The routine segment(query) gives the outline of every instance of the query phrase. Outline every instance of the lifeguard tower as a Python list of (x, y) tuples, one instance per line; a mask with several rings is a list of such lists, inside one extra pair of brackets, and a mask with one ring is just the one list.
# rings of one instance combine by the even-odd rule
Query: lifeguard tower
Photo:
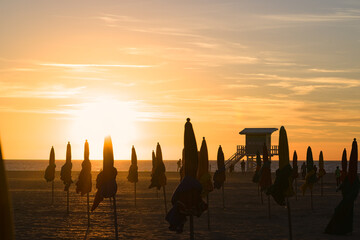
[(235, 153), (225, 162), (225, 168), (227, 169), (231, 166), (233, 166), (241, 160), (246, 156), (247, 167), (247, 171), (254, 169), (255, 166), (256, 155), (258, 151), (262, 160), (263, 156), (263, 149), (264, 143), (266, 144), (268, 151), (269, 160), (271, 160), (271, 156), (278, 155), (278, 145), (271, 145), (271, 134), (279, 129), (276, 128), (245, 128), (238, 134), (245, 135), (245, 145), (237, 145), (237, 149)]

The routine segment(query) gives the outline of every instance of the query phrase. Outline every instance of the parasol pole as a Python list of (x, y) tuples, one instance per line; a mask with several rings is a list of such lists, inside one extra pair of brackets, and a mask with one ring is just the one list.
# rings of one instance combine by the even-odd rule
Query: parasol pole
[(163, 187), (164, 200), (165, 210), (165, 216), (167, 213), (167, 206), (166, 197), (165, 184)]
[(223, 209), (225, 209), (225, 205), (224, 194), (224, 182), (222, 185), (222, 193), (223, 205)]
[(270, 199), (270, 195), (268, 195), (268, 216), (270, 220), (271, 218), (271, 212)]
[(54, 202), (54, 179), (52, 182), (52, 203), (51, 203), (53, 206)]
[(292, 240), (292, 230), (291, 215), (291, 211), (290, 207), (289, 198), (287, 198), (287, 204), (288, 214), (288, 218), (289, 234), (289, 240)]
[[(260, 191), (261, 204), (263, 205), (263, 198), (262, 191)], [(258, 186), (259, 186), (259, 185), (258, 184)]]
[(297, 178), (294, 179), (295, 185), (295, 190), (294, 188), (295, 192), (295, 198), (297, 201)]
[(136, 201), (136, 181), (134, 184), (134, 198), (135, 208), (137, 206)]
[(88, 227), (90, 227), (90, 210), (89, 197), (89, 193), (87, 193), (87, 208), (88, 222)]
[(311, 210), (313, 210), (313, 192), (311, 187), (310, 191), (310, 195), (311, 205)]
[(193, 217), (194, 216), (190, 215), (190, 222), (189, 220), (190, 224), (190, 240), (194, 240), (194, 228), (193, 221)]
[(114, 195), (113, 200), (113, 205), (114, 215), (114, 219), (115, 235), (115, 239), (118, 240), (118, 228), (117, 219), (116, 204), (116, 199)]
[(321, 196), (323, 196), (323, 175), (321, 178), (320, 184), (321, 182)]
[(69, 214), (69, 189), (67, 189), (67, 214)]
[(207, 218), (208, 222), (208, 229), (210, 232), (210, 217), (209, 208), (210, 210), (209, 203), (209, 194), (207, 194), (207, 206), (208, 204), (207, 214), (208, 220)]

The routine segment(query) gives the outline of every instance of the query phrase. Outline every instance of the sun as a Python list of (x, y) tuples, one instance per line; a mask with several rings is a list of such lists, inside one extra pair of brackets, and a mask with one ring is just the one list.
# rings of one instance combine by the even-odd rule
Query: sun
[(92, 101), (81, 104), (79, 109), (74, 112), (74, 119), (71, 132), (74, 140), (83, 144), (83, 141), (88, 140), (90, 145), (90, 149), (93, 153), (91, 155), (96, 158), (102, 158), (102, 149), (104, 138), (105, 136), (110, 135), (112, 138), (114, 146), (114, 154), (117, 155), (115, 151), (123, 151), (133, 144), (132, 141), (136, 138), (137, 134), (135, 125), (137, 112), (136, 112), (134, 103), (122, 101), (108, 97), (98, 97)]

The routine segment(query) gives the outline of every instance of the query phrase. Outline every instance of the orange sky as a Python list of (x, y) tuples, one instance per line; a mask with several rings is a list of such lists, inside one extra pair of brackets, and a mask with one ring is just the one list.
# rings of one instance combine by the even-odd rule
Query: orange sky
[[(56, 2), (44, 1), (10, 1), (0, 3), (0, 133), (4, 155), (8, 159), (47, 159), (52, 145), (54, 145), (57, 159), (64, 159), (67, 141), (72, 143), (73, 158), (82, 159), (84, 139), (89, 139), (91, 159), (101, 159), (103, 139), (106, 134), (112, 134), (116, 159), (130, 159), (131, 145), (135, 145), (139, 159), (151, 159), (151, 152), (160, 141), (165, 159), (177, 159), (181, 156), (185, 119), (190, 116), (200, 148), (202, 136), (206, 137), (211, 159), (215, 159), (218, 145), (222, 144), (226, 157), (230, 157), (236, 149), (236, 144), (244, 144), (244, 137), (238, 134), (244, 127), (286, 127), (291, 151), (296, 149), (300, 159), (304, 159), (307, 146), (312, 146), (315, 160), (322, 149), (325, 159), (338, 160), (344, 147), (350, 148), (353, 137), (360, 138), (360, 89), (359, 46), (360, 6), (356, 1), (320, 2), (306, 1), (294, 2), (276, 1), (271, 4), (265, 1), (182, 1), (176, 2), (150, 1), (75, 1)], [(278, 142), (278, 133), (273, 134), (273, 145)]]

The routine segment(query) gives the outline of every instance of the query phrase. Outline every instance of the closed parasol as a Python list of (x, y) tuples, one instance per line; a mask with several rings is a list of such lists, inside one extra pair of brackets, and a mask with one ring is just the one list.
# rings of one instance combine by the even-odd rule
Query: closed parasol
[(208, 207), (201, 197), (202, 189), (201, 183), (196, 178), (198, 163), (198, 154), (196, 141), (192, 125), (189, 118), (188, 118), (185, 125), (184, 140), (184, 155), (185, 161), (184, 166), (185, 172), (185, 176), (177, 187), (172, 197), (171, 201), (173, 206), (167, 214), (166, 219), (170, 225), (169, 229), (178, 233), (182, 232), (186, 220), (186, 216), (190, 216), (190, 239), (194, 239), (193, 216), (200, 216)]
[(138, 181), (138, 174), (137, 157), (136, 152), (134, 146), (132, 146), (131, 157), (131, 163), (128, 174), (127, 178), (129, 182), (134, 183), (134, 203), (136, 207), (136, 184)]
[(330, 221), (325, 230), (325, 233), (336, 235), (350, 235), (353, 231), (354, 205), (354, 204), (359, 192), (360, 184), (357, 171), (358, 161), (358, 146), (355, 138), (354, 139), (350, 156), (348, 173), (339, 188), (342, 194), (342, 199), (338, 206), (336, 207), (333, 215)]
[(78, 180), (76, 184), (76, 191), (77, 193), (81, 193), (81, 197), (82, 196), (86, 194), (87, 196), (87, 207), (88, 223), (88, 227), (90, 227), (90, 214), (89, 207), (90, 209), (89, 196), (90, 191), (91, 193), (92, 187), (92, 182), (91, 167), (91, 163), (89, 159), (89, 145), (87, 140), (86, 139), (84, 146), (84, 160), (82, 163), (82, 168), (80, 172)]

